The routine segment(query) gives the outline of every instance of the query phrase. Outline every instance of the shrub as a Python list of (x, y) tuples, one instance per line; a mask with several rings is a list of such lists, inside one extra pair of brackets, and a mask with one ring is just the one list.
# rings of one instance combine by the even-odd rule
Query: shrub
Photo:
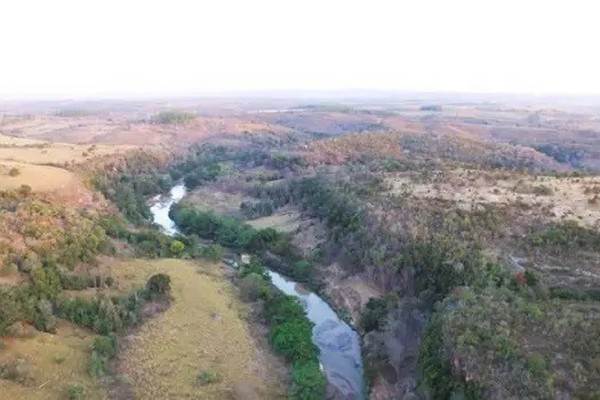
[(11, 288), (6, 288), (0, 285), (0, 334), (5, 333), (8, 328), (21, 317), (23, 313), (21, 307), (16, 291)]
[(307, 320), (302, 320), (298, 319), (288, 321), (275, 325), (271, 333), (271, 341), (275, 350), (294, 362), (315, 360), (318, 355), (318, 350), (312, 341), (312, 331), (313, 325)]
[(218, 244), (211, 244), (204, 247), (200, 250), (200, 256), (210, 261), (216, 262), (220, 261), (223, 257), (225, 251), (223, 247)]
[(215, 383), (219, 382), (221, 379), (218, 373), (215, 371), (211, 369), (206, 369), (208, 370), (203, 370), (199, 375), (197, 379), (197, 382), (199, 386), (204, 386)]
[(106, 375), (108, 371), (108, 361), (106, 358), (102, 357), (97, 354), (93, 352), (88, 366), (88, 370), (90, 374), (95, 377), (101, 377)]
[(252, 272), (245, 276), (241, 281), (239, 285), (242, 298), (245, 301), (255, 301), (261, 298), (265, 298), (269, 290), (267, 283), (262, 276), (254, 272)]
[(54, 362), (57, 364), (62, 364), (66, 359), (66, 357), (62, 354), (55, 354), (54, 358)]
[(12, 177), (15, 177), (19, 175), (21, 171), (18, 168), (14, 167), (10, 169), (8, 174)]
[(36, 306), (36, 310), (34, 318), (34, 324), (37, 329), (42, 331), (54, 333), (56, 326), (56, 319), (53, 313), (53, 309), (52, 304), (47, 299), (42, 299), (38, 301)]
[(542, 377), (546, 374), (547, 364), (544, 356), (538, 353), (532, 353), (527, 356), (527, 366), (531, 373), (536, 377)]
[(185, 248), (185, 244), (178, 240), (175, 240), (171, 242), (170, 249), (171, 253), (172, 253), (177, 256), (181, 254)]
[(55, 299), (62, 290), (60, 275), (58, 273), (55, 268), (51, 267), (35, 268), (30, 274), (32, 282), (32, 289), (35, 296), (40, 299), (49, 299), (51, 300)]
[(162, 111), (155, 115), (151, 118), (151, 122), (157, 124), (184, 124), (192, 121), (195, 119), (195, 115), (190, 113), (179, 111), (174, 110), (170, 111)]
[(120, 331), (124, 326), (131, 325), (137, 322), (138, 311), (143, 301), (143, 296), (137, 292), (127, 297), (116, 297), (112, 299), (104, 297), (100, 297), (89, 300), (78, 298), (68, 298), (64, 297), (57, 300), (55, 307), (57, 315), (79, 325), (93, 329), (97, 333), (104, 335)]
[(0, 379), (10, 380), (22, 384), (26, 383), (32, 379), (30, 371), (24, 359), (16, 359), (0, 365)]
[(61, 286), (66, 290), (82, 290), (87, 289), (90, 285), (90, 280), (86, 277), (80, 275), (70, 274), (61, 274), (60, 277)]
[(544, 185), (537, 185), (539, 186), (534, 186), (532, 189), (533, 193), (538, 196), (550, 196), (554, 193), (553, 189), (548, 186)]
[(309, 282), (313, 278), (314, 274), (314, 267), (312, 263), (306, 260), (301, 260), (294, 263), (294, 277), (302, 282)]
[(17, 257), (16, 261), (17, 265), (19, 271), (28, 273), (37, 268), (41, 267), (42, 265), (37, 254), (30, 251), (25, 254)]
[(31, 194), (32, 190), (31, 186), (24, 184), (20, 186), (18, 190), (19, 194), (25, 197), (29, 196)]
[(256, 202), (247, 202), (245, 201), (241, 203), (240, 208), (243, 215), (248, 219), (253, 219), (272, 215), (275, 209), (274, 202), (271, 200), (263, 200)]
[(116, 354), (117, 349), (116, 345), (116, 341), (114, 336), (109, 336), (103, 335), (95, 338), (91, 346), (92, 351), (99, 355), (108, 359), (113, 358)]
[(313, 361), (309, 362), (295, 364), (292, 371), (292, 377), (293, 381), (290, 393), (290, 397), (295, 400), (313, 400), (324, 399), (326, 392), (326, 377), (320, 369), (318, 362)]
[(85, 392), (84, 387), (78, 384), (70, 384), (67, 389), (67, 398), (70, 400), (79, 400), (84, 398)]
[(161, 297), (169, 294), (171, 289), (171, 280), (169, 276), (165, 274), (160, 273), (152, 276), (148, 280), (146, 285), (146, 289), (150, 296), (157, 296)]
[(364, 308), (360, 316), (359, 325), (364, 332), (368, 332), (379, 329), (385, 325), (388, 311), (388, 304), (384, 298), (370, 298)]
[(270, 282), (271, 279), (266, 268), (262, 264), (258, 262), (253, 258), (249, 264), (243, 265), (240, 271), (240, 276), (243, 278), (251, 274), (255, 274), (259, 276), (266, 282)]
[(108, 336), (104, 335), (95, 338), (91, 347), (92, 353), (89, 365), (89, 371), (92, 376), (99, 377), (106, 375), (108, 371), (108, 363), (116, 354), (116, 341), (114, 336)]

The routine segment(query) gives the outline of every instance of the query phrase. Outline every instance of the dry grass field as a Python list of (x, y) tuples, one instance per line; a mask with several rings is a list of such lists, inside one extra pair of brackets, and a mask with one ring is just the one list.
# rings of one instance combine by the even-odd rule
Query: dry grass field
[(66, 322), (59, 322), (57, 329), (57, 335), (33, 330), (23, 329), (22, 337), (3, 337), (4, 347), (0, 349), (0, 360), (3, 365), (12, 365), (20, 376), (17, 380), (6, 380), (0, 379), (0, 399), (57, 400), (68, 399), (68, 391), (70, 386), (77, 385), (83, 388), (85, 393), (85, 399), (100, 400), (107, 398), (99, 383), (90, 376), (87, 369), (90, 357), (90, 348), (94, 335), (88, 331)]
[(73, 173), (62, 168), (51, 166), (29, 164), (21, 162), (11, 161), (0, 161), (0, 190), (12, 190), (17, 189), (23, 185), (27, 185), (31, 187), (34, 192), (47, 192), (55, 190), (62, 190), (74, 183), (77, 179)]
[[(285, 377), (260, 351), (251, 335), (244, 317), (245, 309), (237, 298), (232, 285), (224, 276), (222, 265), (176, 260), (138, 260), (117, 263), (111, 268), (119, 283), (119, 289), (126, 289), (141, 284), (154, 273), (162, 272), (171, 275), (173, 303), (167, 311), (148, 321), (138, 330), (127, 338), (126, 348), (119, 356), (119, 374), (131, 382), (137, 399), (177, 399), (190, 398), (213, 399), (270, 399), (285, 398)], [(203, 385), (199, 383), (199, 376), (209, 377), (211, 382)]]
[(299, 212), (295, 210), (284, 210), (282, 209), (273, 215), (259, 218), (247, 222), (256, 229), (273, 228), (281, 232), (293, 233), (300, 227), (302, 220)]
[(408, 193), (418, 198), (451, 200), (464, 209), (470, 209), (473, 204), (490, 204), (517, 207), (524, 213), (546, 220), (561, 221), (572, 219), (589, 228), (600, 228), (600, 180), (596, 177), (569, 177), (535, 176), (513, 172), (495, 172), (457, 169), (446, 171), (432, 171), (425, 182), (421, 177), (410, 176), (410, 174), (390, 174), (387, 179), (393, 194)]
[(240, 209), (240, 205), (244, 199), (243, 195), (239, 193), (230, 193), (214, 187), (204, 187), (202, 186), (195, 189), (186, 196), (185, 202), (192, 204), (202, 210), (209, 210), (219, 214), (234, 215), (239, 214)]

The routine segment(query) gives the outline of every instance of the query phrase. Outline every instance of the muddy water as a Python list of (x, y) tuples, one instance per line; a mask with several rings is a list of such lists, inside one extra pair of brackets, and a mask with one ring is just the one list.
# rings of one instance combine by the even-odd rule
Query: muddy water
[[(308, 318), (315, 324), (313, 331), (313, 341), (320, 350), (320, 362), (330, 384), (334, 386), (344, 399), (353, 399), (360, 400), (364, 399), (363, 367), (362, 362), (360, 340), (358, 333), (342, 320), (324, 300), (315, 294), (302, 288), (298, 283), (292, 281), (273, 271), (269, 271), (273, 284), (285, 293), (298, 298), (306, 310)], [(181, 184), (173, 187), (168, 195), (158, 196), (152, 200), (151, 210), (154, 222), (162, 227), (167, 234), (173, 235), (178, 232), (176, 225), (168, 216), (170, 208), (185, 196), (186, 190), (185, 185)]]

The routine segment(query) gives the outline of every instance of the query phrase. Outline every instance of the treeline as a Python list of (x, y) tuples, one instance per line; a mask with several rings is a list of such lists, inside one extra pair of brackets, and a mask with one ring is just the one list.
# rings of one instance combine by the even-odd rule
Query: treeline
[(301, 252), (293, 243), (289, 234), (279, 232), (272, 228), (256, 229), (240, 220), (233, 217), (217, 215), (211, 212), (201, 211), (188, 206), (178, 205), (171, 208), (170, 216), (182, 232), (192, 237), (196, 235), (200, 238), (213, 241), (221, 246), (241, 251), (259, 255), (268, 266), (296, 280), (307, 284), (313, 288), (319, 285), (315, 276), (313, 263), (304, 259)]
[(265, 165), (279, 169), (295, 167), (302, 164), (301, 158), (279, 154), (272, 154), (258, 147), (231, 148), (206, 144), (191, 145), (183, 154), (168, 155), (145, 151), (132, 152), (121, 160), (104, 165), (92, 173), (92, 184), (115, 204), (128, 221), (138, 225), (145, 223), (152, 217), (147, 203), (148, 196), (164, 193), (181, 179), (189, 190), (235, 171)]
[[(432, 316), (432, 323), (428, 326), (418, 367), (423, 377), (421, 389), (437, 398), (449, 398), (454, 392), (460, 392), (468, 398), (479, 398), (480, 388), (454, 373), (446, 355), (440, 353), (443, 344), (437, 332), (435, 304), (445, 299), (458, 288), (470, 287), (477, 291), (503, 287), (520, 293), (522, 286), (536, 279), (517, 281), (499, 260), (485, 253), (485, 241), (502, 236), (502, 210), (491, 207), (464, 211), (438, 204), (412, 204), (409, 199), (398, 198), (392, 199), (381, 198), (381, 192), (384, 188), (381, 179), (376, 176), (354, 176), (341, 180), (333, 180), (323, 176), (295, 180), (289, 189), (290, 199), (301, 207), (303, 211), (324, 221), (329, 229), (329, 250), (343, 255), (345, 265), (354, 265), (354, 270), (362, 270), (392, 291), (402, 288), (402, 297), (417, 297), (421, 313)], [(396, 307), (401, 306), (393, 297), (369, 301), (358, 323), (363, 332), (383, 332), (396, 326)], [(369, 352), (365, 361), (368, 377), (373, 375), (368, 369), (387, 364), (384, 355)], [(382, 207), (383, 215), (378, 217), (368, 210), (369, 204), (377, 204), (371, 208)]]
[(268, 261), (270, 266), (298, 281), (311, 285), (315, 284), (314, 268), (311, 262), (303, 259), (300, 251), (291, 242), (290, 236), (279, 232), (271, 228), (257, 229), (235, 218), (198, 210), (189, 206), (177, 205), (171, 209), (170, 215), (181, 231), (191, 237), (196, 236), (203, 239), (212, 241), (221, 246), (253, 254), (252, 263), (241, 268), (240, 275), (240, 286), (244, 299), (251, 301), (260, 301), (263, 305), (264, 316), (270, 328), (270, 341), (274, 349), (292, 363), (292, 385), (289, 398), (301, 400), (316, 400), (325, 398), (326, 382), (325, 377), (319, 366), (318, 358), (319, 350), (312, 342), (312, 331), (313, 325), (307, 318), (303, 308), (295, 297), (286, 295), (270, 284), (270, 277), (260, 260)]
[(72, 272), (78, 264), (92, 263), (96, 255), (110, 252), (112, 248), (105, 231), (99, 221), (99, 216), (67, 209), (33, 197), (4, 194), (0, 199), (1, 205), (5, 211), (3, 217), (9, 228), (7, 235), (24, 244), (19, 247), (7, 245), (4, 250), (2, 267), (4, 271), (25, 275), (28, 279), (16, 286), (0, 286), (0, 335), (5, 334), (8, 328), (17, 321), (28, 321), (40, 330), (53, 331), (55, 323), (53, 303), (63, 290), (79, 290), (91, 287), (100, 287), (113, 283), (107, 276), (77, 274)]
[(120, 160), (104, 165), (93, 173), (92, 182), (97, 189), (114, 204), (128, 221), (139, 225), (151, 219), (151, 212), (146, 203), (146, 197), (154, 194), (167, 192), (173, 184), (173, 179), (167, 168), (169, 161), (168, 156), (141, 150), (140, 151), (128, 153), (126, 157)]
[(290, 398), (297, 400), (320, 400), (325, 398), (326, 386), (325, 374), (320, 370), (318, 358), (319, 351), (312, 341), (312, 333), (313, 325), (308, 319), (302, 306), (296, 298), (285, 294), (270, 284), (270, 278), (264, 266), (254, 259), (251, 264), (244, 266), (240, 272), (240, 286), (246, 300), (261, 302), (264, 316), (270, 329), (270, 341), (275, 351), (285, 357), (292, 365), (292, 386), (290, 390)]
[[(416, 298), (421, 314), (430, 321), (425, 328), (418, 366), (422, 377), (419, 391), (433, 398), (447, 399), (456, 397), (477, 399), (501, 392), (504, 398), (551, 398), (559, 389), (552, 379), (551, 359), (557, 350), (551, 337), (568, 337), (569, 344), (577, 340), (577, 331), (589, 340), (598, 333), (595, 316), (598, 306), (590, 301), (599, 299), (597, 289), (562, 287), (545, 288), (531, 268), (516, 270), (487, 250), (497, 240), (505, 237), (506, 209), (488, 206), (462, 210), (452, 205), (432, 200), (425, 204), (416, 204), (409, 198), (387, 198), (378, 193), (378, 180), (336, 179), (319, 176), (295, 181), (289, 189), (291, 200), (302, 207), (305, 212), (326, 222), (330, 232), (329, 247), (336, 250), (379, 283), (394, 291), (402, 287), (401, 296)], [(571, 256), (580, 251), (600, 252), (600, 234), (572, 221), (532, 227), (518, 245), (529, 251)], [(389, 332), (404, 326), (392, 297), (369, 300), (359, 322), (363, 332)], [(590, 365), (590, 358), (581, 351), (587, 346), (580, 339), (581, 345), (569, 347), (571, 354), (563, 361), (572, 366), (578, 362)], [(577, 386), (582, 398), (592, 398), (600, 393), (583, 380)], [(542, 343), (534, 352), (527, 344), (527, 339), (533, 330)], [(374, 352), (367, 355), (365, 366), (386, 366), (387, 362), (368, 359), (381, 356)], [(578, 328), (570, 328), (569, 318), (592, 318), (594, 323), (574, 322)], [(585, 368), (586, 379), (595, 379), (598, 375), (593, 368)], [(400, 298), (399, 307), (411, 307)], [(560, 371), (573, 371), (573, 366)], [(578, 378), (569, 375), (572, 383)], [(597, 354), (595, 347), (590, 352)]]
[(139, 289), (126, 296), (99, 296), (89, 299), (62, 296), (57, 298), (54, 305), (56, 315), (83, 327), (91, 329), (100, 336), (95, 338), (92, 348), (92, 355), (89, 366), (89, 370), (92, 375), (100, 377), (107, 374), (109, 360), (117, 354), (116, 335), (123, 332), (127, 328), (139, 324), (142, 320), (142, 307), (148, 301), (161, 305), (160, 309), (164, 310), (168, 305), (170, 298), (170, 276), (163, 274), (157, 274), (150, 277), (143, 289)]

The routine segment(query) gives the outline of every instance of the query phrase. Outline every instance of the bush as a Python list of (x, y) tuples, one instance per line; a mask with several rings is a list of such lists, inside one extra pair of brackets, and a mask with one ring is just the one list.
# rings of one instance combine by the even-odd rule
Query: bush
[(181, 111), (171, 110), (173, 111), (162, 111), (155, 115), (151, 118), (151, 122), (157, 124), (185, 124), (190, 122), (195, 119), (195, 115), (193, 114)]
[(241, 202), (240, 209), (245, 218), (249, 219), (253, 219), (272, 215), (275, 209), (274, 202), (271, 200), (263, 200), (256, 202), (245, 202), (247, 201)]
[(360, 316), (359, 325), (364, 332), (368, 332), (382, 328), (385, 325), (387, 316), (389, 309), (388, 302), (383, 298), (370, 298), (367, 303)]
[(117, 349), (116, 345), (116, 341), (114, 336), (109, 336), (103, 335), (95, 338), (91, 346), (92, 351), (99, 355), (99, 356), (104, 357), (108, 359), (112, 359), (116, 354)]
[(292, 371), (292, 377), (293, 381), (290, 393), (290, 398), (297, 400), (316, 400), (325, 398), (327, 381), (324, 374), (320, 369), (318, 362), (313, 361), (309, 362), (295, 364)]
[(18, 191), (21, 196), (26, 197), (30, 195), (32, 191), (32, 190), (31, 186), (24, 184), (19, 187)]
[(266, 282), (270, 282), (271, 280), (270, 276), (266, 268), (262, 264), (258, 262), (253, 258), (249, 264), (243, 265), (240, 271), (240, 277), (244, 278), (245, 277), (251, 274), (254, 274), (260, 276), (262, 280)]
[(162, 297), (168, 295), (171, 289), (171, 280), (169, 276), (165, 274), (160, 273), (152, 276), (148, 280), (146, 285), (146, 289), (148, 293), (151, 297), (154, 296)]
[(185, 244), (178, 240), (173, 240), (175, 241), (172, 241), (170, 246), (170, 250), (172, 254), (177, 256), (181, 254), (185, 248)]
[(267, 283), (262, 276), (254, 272), (253, 272), (243, 277), (239, 285), (242, 299), (245, 301), (255, 301), (261, 298), (265, 298), (269, 290)]
[(219, 375), (216, 371), (209, 369), (207, 370), (203, 370), (199, 375), (197, 379), (197, 382), (199, 386), (204, 386), (215, 383), (219, 382), (221, 379)]
[(12, 177), (15, 177), (19, 175), (21, 171), (18, 168), (14, 167), (10, 169), (8, 174)]
[(0, 364), (0, 379), (8, 380), (23, 384), (30, 382), (32, 378), (30, 370), (27, 365), (25, 359), (16, 359), (6, 363)]
[(83, 290), (94, 286), (92, 281), (87, 277), (79, 275), (64, 273), (60, 275), (60, 280), (62, 288), (66, 290)]
[(16, 290), (12, 288), (6, 288), (0, 285), (0, 335), (6, 332), (7, 329), (14, 323), (23, 316), (23, 311)]
[(533, 193), (538, 196), (550, 196), (554, 193), (553, 189), (545, 185), (537, 185), (539, 186), (534, 186), (532, 189)]
[(124, 327), (134, 325), (139, 322), (139, 311), (147, 296), (146, 291), (137, 291), (128, 296), (118, 296), (111, 298), (103, 297), (99, 297), (89, 300), (76, 297), (72, 298), (63, 297), (58, 299), (55, 305), (56, 314), (61, 317), (82, 326), (93, 329), (97, 333), (104, 335), (120, 331)]
[(47, 299), (51, 300), (55, 299), (62, 290), (61, 281), (60, 276), (54, 267), (35, 268), (30, 274), (32, 282), (32, 289), (35, 296), (40, 299)]
[(85, 392), (84, 387), (78, 384), (72, 384), (68, 386), (67, 391), (67, 396), (68, 400), (79, 400), (84, 398)]
[(36, 306), (36, 310), (34, 318), (34, 324), (36, 328), (41, 331), (49, 332), (54, 333), (56, 326), (56, 319), (53, 313), (53, 309), (52, 305), (47, 299), (42, 299), (38, 301)]
[(220, 261), (223, 257), (225, 251), (223, 247), (218, 244), (211, 244), (204, 247), (200, 250), (200, 256), (210, 261), (216, 262)]
[(318, 349), (312, 341), (312, 332), (313, 324), (306, 319), (297, 319), (280, 323), (274, 326), (271, 332), (271, 342), (275, 351), (283, 355), (294, 362), (302, 362), (316, 359), (319, 353)]
[(106, 358), (102, 357), (97, 354), (93, 352), (88, 366), (88, 370), (90, 374), (95, 377), (102, 377), (106, 375), (108, 371), (108, 361)]
[(112, 336), (104, 336), (95, 337), (91, 347), (92, 353), (89, 365), (89, 371), (92, 376), (99, 377), (106, 375), (108, 371), (108, 363), (116, 354), (116, 339)]
[(312, 263), (306, 260), (301, 260), (294, 263), (294, 272), (293, 276), (297, 279), (302, 282), (310, 282), (314, 275), (314, 267)]

